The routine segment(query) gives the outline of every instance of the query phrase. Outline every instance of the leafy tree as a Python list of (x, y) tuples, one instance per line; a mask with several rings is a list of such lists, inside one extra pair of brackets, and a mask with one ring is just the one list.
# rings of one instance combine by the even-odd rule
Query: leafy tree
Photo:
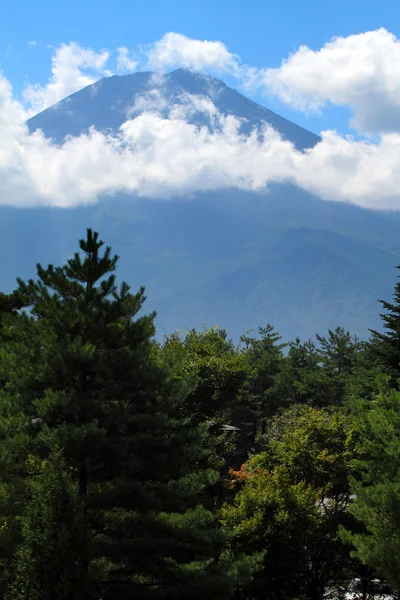
[(76, 489), (59, 451), (54, 451), (44, 465), (43, 472), (38, 476), (33, 478), (31, 485), (31, 499), (25, 512), (22, 516), (22, 542), (18, 548), (12, 581), (5, 600), (84, 600), (96, 597), (90, 591), (88, 571), (87, 543), (82, 512), (79, 503)]
[(238, 598), (254, 598), (322, 600), (329, 590), (338, 590), (350, 580), (349, 555), (338, 536), (338, 525), (347, 521), (347, 508), (350, 494), (347, 480), (353, 456), (353, 445), (350, 422), (343, 414), (299, 405), (272, 420), (264, 439), (264, 451), (256, 455), (237, 473), (233, 473), (233, 483), (237, 489), (233, 502), (224, 506), (222, 517), (224, 525), (235, 532), (234, 548), (238, 551), (247, 553), (264, 552), (264, 568)]
[(201, 424), (207, 428), (208, 435), (206, 443), (209, 452), (205, 457), (204, 467), (212, 467), (219, 470), (222, 476), (214, 485), (209, 487), (207, 492), (208, 506), (214, 509), (220, 506), (224, 496), (223, 478), (227, 475), (229, 467), (241, 463), (243, 454), (241, 429), (233, 425), (237, 403), (248, 376), (249, 367), (228, 339), (225, 331), (216, 327), (202, 331), (190, 330), (183, 336), (178, 333), (166, 337), (158, 355), (164, 360), (176, 358), (179, 366), (174, 373), (178, 381), (187, 380), (191, 382), (191, 388), (180, 408), (181, 413), (191, 420), (192, 424)]
[(190, 376), (194, 382), (193, 389), (188, 395), (182, 408), (186, 414), (190, 414), (193, 422), (199, 423), (221, 418), (227, 422), (229, 422), (236, 399), (246, 380), (248, 372), (247, 366), (232, 344), (224, 330), (215, 327), (204, 331), (189, 330), (183, 338), (177, 333), (165, 337), (163, 350), (167, 352), (174, 351), (179, 351), (181, 356), (181, 368), (177, 375), (185, 377)]

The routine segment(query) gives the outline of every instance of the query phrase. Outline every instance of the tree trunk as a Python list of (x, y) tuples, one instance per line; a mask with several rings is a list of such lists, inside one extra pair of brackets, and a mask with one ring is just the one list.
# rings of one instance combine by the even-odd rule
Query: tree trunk
[(79, 469), (79, 493), (81, 497), (87, 495), (87, 473), (86, 464), (82, 463)]

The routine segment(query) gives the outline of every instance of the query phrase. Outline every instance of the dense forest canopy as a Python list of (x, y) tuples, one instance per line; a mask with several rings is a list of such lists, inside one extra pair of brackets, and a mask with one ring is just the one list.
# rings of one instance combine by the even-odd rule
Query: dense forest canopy
[(265, 324), (256, 332), (247, 332), (236, 346), (221, 328), (172, 332), (160, 343), (154, 336), (154, 314), (146, 314), (144, 288), (134, 292), (116, 277), (118, 259), (90, 228), (74, 256), (63, 267), (37, 265), (37, 279), (19, 282), (12, 295), (0, 294), (0, 524), (0, 597), (6, 600), (88, 600), (171, 599), (298, 600), (398, 598), (400, 593), (400, 283), (396, 283), (393, 301), (383, 300), (383, 332), (372, 331), (370, 339), (362, 342), (340, 326), (307, 340), (282, 340), (272, 325)]

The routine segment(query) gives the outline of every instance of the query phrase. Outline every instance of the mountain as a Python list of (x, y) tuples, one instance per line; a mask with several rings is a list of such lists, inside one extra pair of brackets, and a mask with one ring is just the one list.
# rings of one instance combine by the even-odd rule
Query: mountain
[[(147, 290), (147, 310), (156, 309), (159, 335), (177, 328), (219, 324), (235, 339), (248, 330), (271, 322), (286, 340), (298, 335), (305, 338), (341, 324), (364, 338), (369, 327), (379, 327), (379, 298), (390, 298), (396, 275), (394, 266), (400, 262), (400, 215), (369, 211), (344, 203), (325, 202), (291, 185), (275, 184), (265, 194), (231, 189), (196, 194), (189, 199), (162, 200), (124, 196), (102, 198), (94, 205), (70, 209), (40, 208), (21, 209), (0, 207), (0, 250), (5, 257), (0, 277), (3, 290), (13, 289), (16, 274), (25, 278), (34, 275), (35, 262), (58, 264), (70, 256), (86, 227), (94, 227), (121, 257), (119, 275), (135, 287), (144, 284)], [(210, 99), (222, 114), (232, 114), (244, 120), (243, 131), (269, 123), (300, 149), (312, 147), (320, 138), (246, 98), (217, 79), (180, 69), (162, 77), (149, 73), (108, 77), (72, 95), (28, 121), (31, 131), (39, 128), (59, 143), (67, 135), (78, 135), (93, 126), (100, 130), (116, 131), (129, 115), (141, 114), (138, 98), (164, 100), (159, 109), (167, 115), (172, 105), (186, 102), (188, 95)], [(191, 114), (191, 122), (211, 125), (202, 111)]]
[[(183, 104), (187, 95), (206, 97), (211, 100), (222, 115), (232, 115), (247, 120), (243, 130), (248, 131), (261, 123), (266, 122), (273, 126), (284, 137), (292, 141), (299, 150), (311, 147), (319, 141), (319, 137), (247, 98), (218, 79), (184, 69), (179, 69), (168, 74), (161, 76), (148, 72), (136, 73), (131, 75), (107, 77), (75, 93), (27, 121), (31, 130), (42, 129), (51, 138), (60, 141), (67, 135), (76, 136), (94, 126), (100, 130), (116, 131), (125, 122), (136, 97), (144, 97), (153, 102), (161, 99), (166, 102), (164, 107), (158, 103), (159, 112), (167, 116), (169, 106)], [(187, 121), (199, 124), (206, 120), (204, 113), (196, 112)]]

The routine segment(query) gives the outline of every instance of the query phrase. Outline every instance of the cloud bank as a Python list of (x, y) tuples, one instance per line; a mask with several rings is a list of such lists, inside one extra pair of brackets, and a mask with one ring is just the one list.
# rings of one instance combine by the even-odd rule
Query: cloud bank
[(255, 75), (255, 82), (266, 92), (277, 95), (285, 102), (301, 110), (319, 110), (329, 103), (333, 105), (351, 107), (354, 116), (351, 123), (357, 130), (366, 134), (376, 134), (400, 131), (400, 40), (386, 30), (381, 29), (347, 37), (338, 37), (315, 51), (303, 46), (282, 63), (280, 67), (261, 70)]
[[(73, 44), (59, 46), (54, 56), (51, 78), (46, 86), (29, 86), (24, 93), (25, 107), (13, 99), (11, 83), (0, 76), (0, 203), (19, 206), (48, 205), (67, 207), (94, 202), (102, 195), (123, 192), (143, 196), (164, 198), (189, 195), (201, 191), (232, 187), (263, 191), (273, 182), (290, 182), (326, 200), (350, 202), (367, 208), (400, 210), (400, 131), (395, 118), (400, 82), (399, 41), (384, 29), (333, 40), (316, 52), (303, 46), (277, 68), (258, 70), (242, 65), (239, 58), (229, 52), (221, 42), (201, 41), (170, 33), (144, 51), (146, 61), (159, 71), (174, 66), (185, 66), (203, 71), (218, 70), (232, 74), (245, 84), (250, 82), (266, 92), (278, 94), (283, 100), (303, 110), (320, 109), (327, 103), (349, 105), (354, 113), (354, 122), (361, 131), (377, 133), (379, 137), (376, 143), (344, 137), (333, 131), (322, 132), (322, 142), (306, 152), (299, 152), (267, 124), (261, 136), (254, 133), (249, 136), (240, 134), (240, 121), (234, 117), (221, 115), (209, 98), (188, 95), (179, 105), (169, 106), (158, 89), (151, 90), (144, 96), (136, 98), (123, 126), (113, 135), (94, 130), (56, 145), (39, 131), (31, 135), (24, 123), (27, 114), (87, 85), (103, 74), (112, 74), (107, 67), (111, 56), (107, 49), (99, 52)], [(138, 60), (125, 46), (118, 49), (116, 69), (120, 72), (136, 68)], [(204, 111), (218, 128), (198, 127), (187, 121), (193, 111)]]

